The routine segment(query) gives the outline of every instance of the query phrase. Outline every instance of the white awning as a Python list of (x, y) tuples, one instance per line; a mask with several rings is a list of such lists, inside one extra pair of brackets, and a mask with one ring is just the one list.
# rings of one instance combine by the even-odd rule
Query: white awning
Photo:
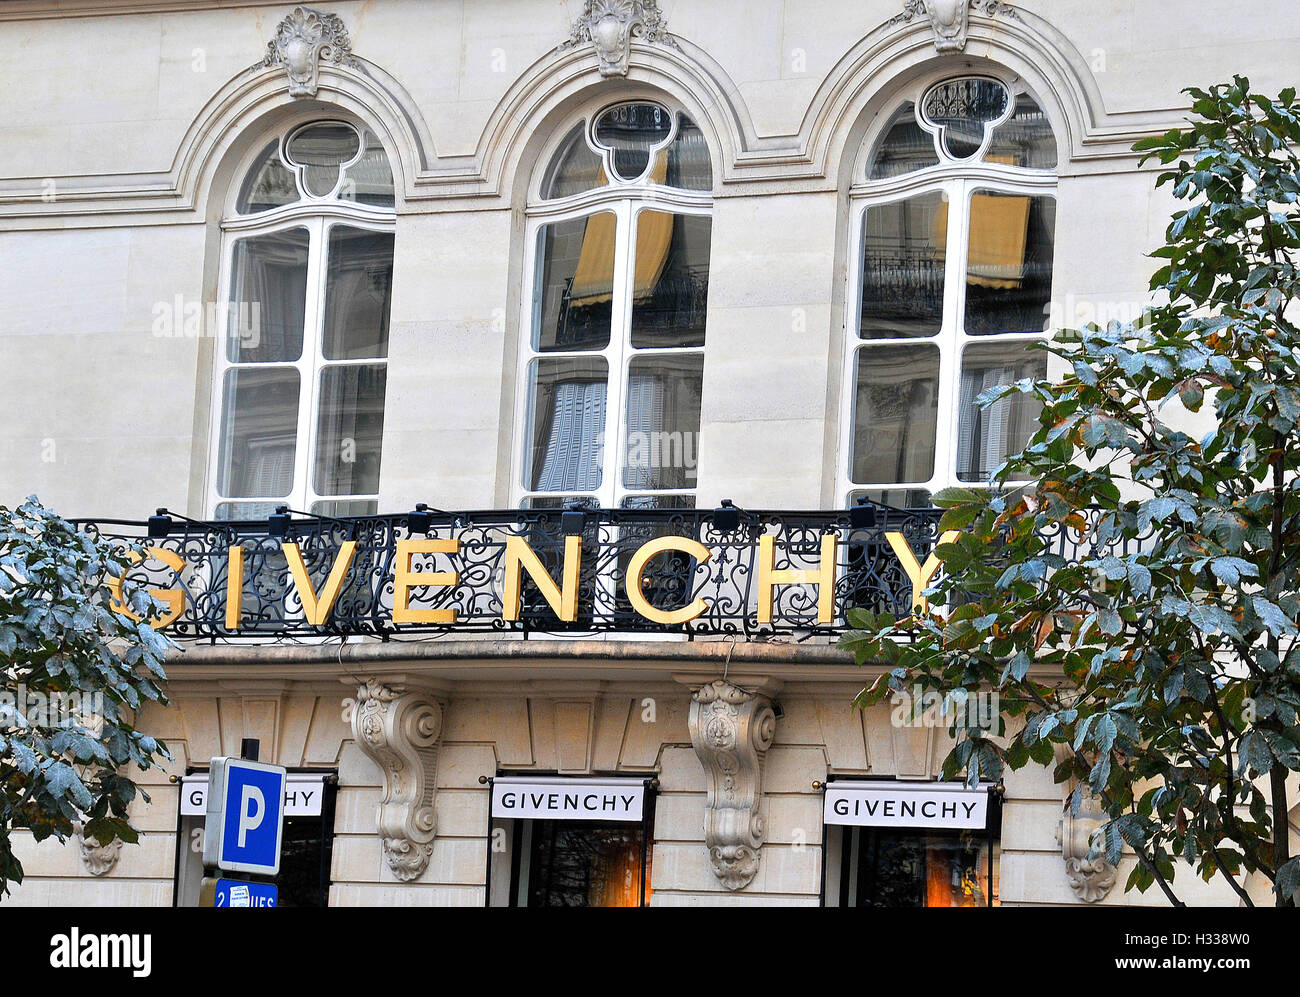
[(643, 818), (646, 779), (590, 778), (566, 778), (558, 776), (540, 777), (497, 777), (492, 782), (492, 817), (511, 818), (640, 822)]
[(828, 824), (923, 829), (984, 829), (987, 825), (989, 786), (972, 790), (961, 784), (912, 783), (897, 781), (836, 781), (827, 784), (824, 799), (824, 822)]
[[(321, 815), (324, 792), (324, 779), (328, 773), (315, 773), (289, 772), (286, 781), (284, 817), (317, 816)], [(208, 781), (208, 773), (197, 773), (181, 778), (180, 812), (182, 816), (205, 816)]]

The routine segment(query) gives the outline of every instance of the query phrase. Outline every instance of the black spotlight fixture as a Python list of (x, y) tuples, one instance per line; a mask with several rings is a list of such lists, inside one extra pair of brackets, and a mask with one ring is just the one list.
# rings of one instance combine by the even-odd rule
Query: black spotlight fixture
[(158, 508), (155, 515), (148, 518), (147, 536), (151, 539), (166, 538), (169, 534), (173, 524), (166, 508)]
[(876, 526), (877, 520), (875, 504), (864, 496), (858, 498), (849, 508), (849, 514), (850, 526), (855, 529), (871, 529)]
[(561, 515), (561, 530), (564, 535), (580, 535), (583, 531), (585, 524), (586, 514), (582, 505), (577, 502), (569, 502)]
[(741, 510), (735, 506), (732, 500), (723, 498), (719, 508), (715, 509), (712, 517), (714, 526), (719, 532), (733, 532), (739, 528)]
[(431, 523), (431, 515), (429, 511), (429, 506), (425, 503), (417, 503), (413, 511), (407, 514), (407, 525), (409, 534), (423, 533), (427, 534)]
[(268, 517), (268, 533), (272, 536), (282, 537), (287, 534), (291, 520), (288, 506), (278, 506), (273, 514)]

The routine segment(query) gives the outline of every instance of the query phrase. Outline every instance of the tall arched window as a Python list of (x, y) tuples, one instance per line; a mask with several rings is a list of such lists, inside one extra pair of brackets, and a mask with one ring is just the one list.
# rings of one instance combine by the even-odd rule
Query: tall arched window
[(1056, 142), (1048, 119), (1035, 99), (1014, 81), (989, 76), (966, 76), (915, 87), (883, 120), (867, 144), (851, 194), (854, 215), (844, 389), (845, 411), (840, 478), (847, 499), (863, 496), (904, 508), (927, 506), (934, 491), (953, 484), (983, 484), (1006, 456), (1022, 447), (1036, 425), (1037, 407), (1024, 397), (1013, 397), (981, 410), (976, 397), (991, 387), (1045, 374), (1045, 355), (1026, 347), (1047, 329), (1052, 283), (1055, 201)]
[(516, 426), (515, 493), (526, 507), (558, 507), (570, 501), (609, 507), (694, 507), (710, 250), (712, 177), (708, 147), (699, 129), (684, 112), (657, 101), (635, 100), (603, 108), (573, 125), (544, 159), (530, 191), (521, 363), (521, 404)]
[(383, 147), (370, 130), (346, 121), (314, 121), (286, 129), (261, 146), (247, 163), (228, 203), (223, 224), (221, 299), (224, 303), (214, 385), (213, 461), (208, 488), (212, 516), (222, 520), (264, 517), (279, 505), (324, 515), (363, 515), (377, 511), (387, 363), (395, 213), (393, 178)]

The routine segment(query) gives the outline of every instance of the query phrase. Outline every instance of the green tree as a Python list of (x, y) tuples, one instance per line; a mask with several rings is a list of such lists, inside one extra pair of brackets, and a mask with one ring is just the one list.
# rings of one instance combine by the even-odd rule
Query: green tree
[[(134, 843), (138, 837), (126, 813), (139, 790), (131, 777), (132, 767), (145, 771), (168, 756), (165, 745), (133, 727), (133, 715), (147, 702), (166, 703), (161, 690), (164, 656), (172, 643), (150, 626), (114, 611), (111, 580), (123, 578), (130, 565), (127, 550), (109, 547), (41, 506), (34, 496), (13, 510), (0, 505), (0, 897), (23, 878), (22, 865), (12, 851), (12, 831), (27, 828), (38, 842), (53, 835), (62, 841), (81, 825), (84, 836), (105, 844), (117, 838)], [(123, 582), (123, 599), (141, 619), (155, 612), (159, 603), (142, 588)]]
[[(1108, 859), (1116, 863), (1126, 842), (1139, 856), (1125, 889), (1159, 887), (1174, 905), (1175, 866), (1194, 869), (1207, 881), (1220, 874), (1248, 904), (1239, 874), (1259, 872), (1273, 882), (1277, 905), (1288, 906), (1300, 884), (1300, 865), (1288, 852), (1287, 774), (1300, 769), (1300, 633), (1297, 629), (1300, 565), (1300, 338), (1292, 306), (1297, 290), (1300, 111), (1292, 88), (1269, 100), (1239, 78), (1206, 91), (1189, 88), (1195, 117), (1188, 128), (1140, 141), (1133, 149), (1165, 166), (1157, 180), (1187, 205), (1174, 213), (1151, 285), (1156, 303), (1139, 322), (1061, 333), (1040, 347), (1064, 361), (1061, 380), (1027, 380), (984, 394), (981, 405), (1022, 393), (1042, 402), (1040, 427), (1027, 446), (994, 473), (992, 491), (954, 489), (938, 494), (942, 529), (962, 530), (956, 541), (937, 547), (946, 572), (927, 592), (947, 614), (920, 613), (901, 619), (854, 610), (843, 643), (862, 662), (885, 662), (890, 668), (858, 697), (863, 706), (916, 684), (944, 695), (995, 688), (1006, 717), (993, 729), (951, 725), (957, 739), (945, 773), (992, 781), (1031, 762), (1054, 765), (1057, 782), (1076, 779), (1096, 794), (1108, 817), (1101, 838)], [(1212, 400), (1213, 430), (1197, 440), (1182, 429), (1207, 401)], [(1077, 813), (1082, 787), (1069, 800)]]

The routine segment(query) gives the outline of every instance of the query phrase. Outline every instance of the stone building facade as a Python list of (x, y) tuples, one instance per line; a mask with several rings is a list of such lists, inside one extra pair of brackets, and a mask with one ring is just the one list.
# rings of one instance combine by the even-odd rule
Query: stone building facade
[[(429, 508), (432, 524), (384, 521), (386, 552), (400, 539), (504, 533), (572, 538), (692, 536), (718, 555), (719, 513), (794, 544), (798, 525), (839, 540), (840, 567), (911, 598), (905, 562), (878, 571), (850, 552), (853, 528), (881, 530), (945, 485), (980, 480), (1024, 429), (1026, 412), (976, 417), (971, 392), (1028, 369), (1013, 351), (1053, 327), (1136, 315), (1172, 205), (1129, 147), (1184, 120), (1182, 88), (1246, 74), (1265, 93), (1295, 82), (1297, 31), (1278, 1), (1236, 15), (1203, 0), (650, 0), (342, 0), (316, 8), (229, 0), (12, 0), (0, 9), (0, 351), (0, 502), (29, 495), (106, 533), (141, 536), (154, 509), (171, 509), (167, 537), (199, 538), (168, 685), (170, 704), (141, 718), (174, 755), (138, 808), (139, 846), (19, 842), (27, 876), (8, 904), (160, 905), (197, 903), (199, 827), (191, 800), (209, 761), (251, 737), (322, 799), (299, 814), (294, 902), (340, 905), (461, 905), (596, 902), (668, 905), (1162, 904), (1121, 888), (1130, 868), (1087, 859), (1088, 817), (1062, 820), (1063, 789), (1041, 768), (1008, 775), (977, 835), (827, 824), (826, 787), (935, 792), (948, 737), (940, 726), (902, 723), (892, 703), (858, 712), (851, 699), (871, 677), (832, 646), (844, 606), (879, 591), (844, 591), (821, 618), (815, 548), (769, 568), (809, 572), (781, 585), (771, 628), (752, 588), (727, 618), (629, 625), (626, 549), (576, 589), (615, 608), (604, 623), (562, 606), (558, 553), (523, 588), (528, 628), (508, 624), (499, 563), (481, 580), (492, 610), (460, 609), (467, 625), (311, 627), (304, 606), (248, 588), (243, 607), (274, 605), (267, 626), (222, 630), (192, 598), (216, 590), (222, 530), (186, 523), (245, 523), (243, 537), (315, 539), (306, 572), (318, 593), (345, 536), (329, 524)], [(636, 821), (511, 817), (497, 790), (599, 786), (636, 796)], [(684, 576), (649, 597), (660, 613), (706, 582), (709, 568), (678, 551), (655, 562)], [(342, 616), (358, 588), (392, 614), (394, 588), (354, 573), (333, 609)], [(277, 540), (248, 575), (291, 583)], [(1181, 884), (1190, 903), (1235, 904), (1225, 887)], [(905, 535), (920, 564), (934, 538), (907, 516)], [(419, 567), (448, 571), (443, 552), (423, 551)], [(166, 563), (141, 566), (169, 588)]]

